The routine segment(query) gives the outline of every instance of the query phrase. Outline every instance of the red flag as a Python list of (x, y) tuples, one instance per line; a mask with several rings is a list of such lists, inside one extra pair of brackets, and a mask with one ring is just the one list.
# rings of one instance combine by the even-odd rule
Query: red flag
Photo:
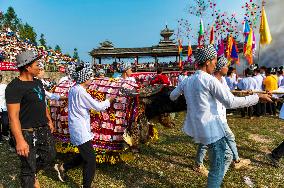
[(214, 28), (212, 25), (210, 32), (210, 44), (214, 44)]

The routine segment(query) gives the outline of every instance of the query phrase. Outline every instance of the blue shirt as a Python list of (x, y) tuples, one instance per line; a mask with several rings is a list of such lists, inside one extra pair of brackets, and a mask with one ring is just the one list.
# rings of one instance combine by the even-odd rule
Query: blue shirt
[(246, 77), (242, 79), (241, 79), (238, 84), (237, 87), (242, 90), (258, 90), (259, 88), (259, 87), (256, 80), (252, 77)]

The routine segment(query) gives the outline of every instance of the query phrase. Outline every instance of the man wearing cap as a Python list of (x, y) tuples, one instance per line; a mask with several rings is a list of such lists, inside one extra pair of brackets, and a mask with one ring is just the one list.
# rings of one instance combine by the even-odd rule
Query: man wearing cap
[(193, 138), (196, 143), (200, 143), (208, 146), (208, 150), (210, 163), (210, 169), (207, 182), (207, 187), (212, 188), (216, 188), (220, 187), (224, 176), (225, 176), (225, 169), (227, 169), (231, 161), (225, 160), (225, 153), (229, 153), (228, 148), (226, 145), (226, 134), (225, 129), (226, 123), (222, 121), (222, 116), (218, 110), (218, 101), (227, 108), (235, 108), (245, 106), (254, 105), (261, 99), (268, 101), (271, 101), (269, 95), (265, 94), (254, 95), (243, 97), (236, 97), (226, 89), (223, 87), (221, 82), (211, 75), (214, 71), (217, 61), (217, 53), (212, 44), (197, 49), (196, 58), (198, 64), (199, 70), (196, 71), (194, 75), (187, 79), (186, 79), (171, 92), (170, 97), (171, 100), (175, 100), (182, 94), (184, 94), (187, 105), (187, 113), (183, 129), (186, 134)]
[(135, 78), (133, 77), (131, 77), (132, 71), (132, 67), (130, 63), (125, 63), (121, 68), (122, 74), (121, 78), (126, 79), (124, 80), (129, 80), (135, 82), (136, 82)]
[[(243, 159), (239, 158), (238, 152), (235, 140), (235, 137), (228, 125), (227, 123), (226, 110), (225, 106), (217, 100), (217, 108), (219, 113), (222, 120), (225, 124), (226, 140), (227, 145), (230, 149), (231, 152), (228, 153), (226, 159), (230, 161), (232, 157), (235, 170), (248, 165), (250, 163), (250, 159)], [(230, 89), (228, 85), (224, 76), (226, 76), (228, 71), (228, 60), (223, 56), (222, 56), (218, 58), (218, 60), (214, 73), (214, 77), (218, 79), (222, 84), (225, 89), (227, 89), (227, 92), (230, 92)], [(200, 143), (197, 151), (196, 162), (197, 166), (193, 169), (196, 171), (207, 176), (208, 176), (208, 171), (203, 164), (203, 161), (207, 150), (207, 146)], [(225, 169), (226, 173), (227, 169)]]
[(38, 181), (36, 178), (36, 174), (40, 167), (45, 167), (52, 162), (56, 154), (54, 141), (51, 133), (55, 130), (45, 102), (45, 95), (43, 85), (40, 80), (33, 78), (38, 75), (39, 71), (38, 60), (40, 57), (34, 54), (34, 52), (29, 50), (21, 53), (16, 56), (16, 64), (19, 71), (20, 75), (8, 84), (5, 94), (10, 122), (11, 130), (16, 142), (16, 151), (20, 158), (21, 164), (21, 175), (20, 175), (22, 187), (27, 188), (38, 187), (39, 185)]
[(97, 111), (102, 111), (108, 108), (113, 100), (113, 98), (100, 102), (92, 98), (90, 94), (86, 90), (92, 82), (93, 74), (91, 68), (80, 65), (76, 70), (73, 77), (76, 83), (70, 90), (68, 96), (68, 124), (70, 135), (70, 140), (73, 145), (77, 146), (79, 150), (79, 154), (70, 161), (61, 165), (55, 164), (54, 168), (58, 173), (58, 177), (63, 183), (65, 180), (65, 174), (68, 170), (78, 166), (83, 163), (83, 188), (90, 188), (95, 175), (95, 170), (96, 156), (93, 147), (92, 141), (94, 137), (91, 131), (90, 122), (90, 110), (93, 109)]

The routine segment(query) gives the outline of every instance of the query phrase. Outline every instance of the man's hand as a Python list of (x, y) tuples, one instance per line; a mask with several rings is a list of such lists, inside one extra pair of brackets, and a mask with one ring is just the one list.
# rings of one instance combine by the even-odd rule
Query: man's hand
[(262, 102), (273, 102), (271, 99), (271, 95), (267, 94), (258, 94), (259, 98), (259, 101)]
[(16, 150), (17, 154), (24, 157), (28, 157), (29, 151), (29, 146), (25, 140), (24, 139), (22, 140), (17, 142), (16, 140)]
[(55, 132), (55, 128), (52, 120), (51, 119), (48, 123), (49, 127), (51, 131), (51, 133), (54, 133)]

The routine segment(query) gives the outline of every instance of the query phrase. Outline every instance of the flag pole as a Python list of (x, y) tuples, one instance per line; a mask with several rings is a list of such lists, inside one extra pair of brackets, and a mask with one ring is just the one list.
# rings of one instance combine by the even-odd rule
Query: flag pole
[[(258, 61), (257, 61), (260, 66), (259, 62), (260, 64), (260, 52), (261, 48), (260, 41), (259, 39), (259, 44), (258, 57)], [(259, 35), (260, 35), (260, 34), (259, 33)]]
[[(259, 40), (259, 44), (258, 57), (258, 63), (260, 66), (259, 62), (260, 64), (260, 56), (261, 44), (260, 39), (261, 41), (261, 34), (259, 31), (259, 37), (260, 35)], [(265, 0), (262, 0), (262, 8), (265, 6)], [(263, 8), (261, 12), (261, 16), (262, 14)], [(262, 22), (262, 18), (263, 19), (262, 17), (260, 21)]]

